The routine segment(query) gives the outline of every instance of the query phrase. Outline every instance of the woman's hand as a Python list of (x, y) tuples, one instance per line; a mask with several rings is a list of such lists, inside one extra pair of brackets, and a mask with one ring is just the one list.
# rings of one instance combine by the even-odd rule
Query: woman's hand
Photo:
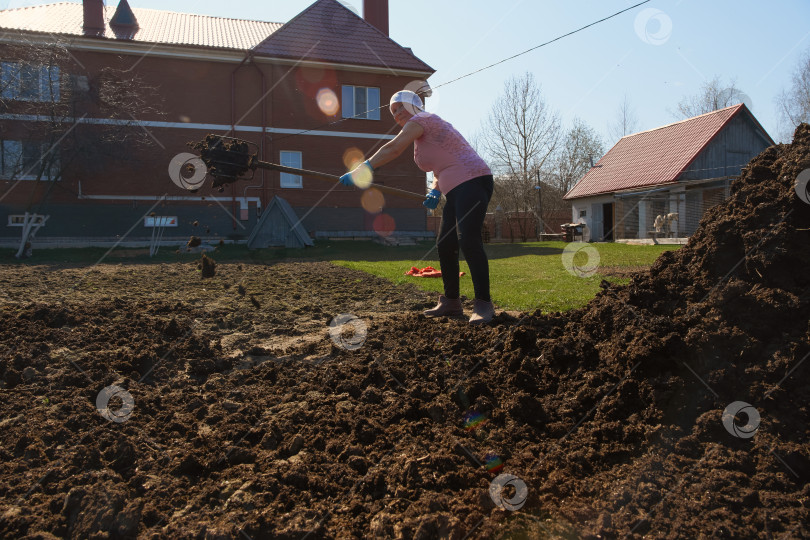
[(373, 174), (374, 168), (370, 165), (369, 160), (367, 160), (356, 167), (353, 171), (346, 173), (340, 177), (340, 184), (347, 186), (351, 186), (355, 185), (353, 178), (358, 174)]
[(430, 190), (426, 197), (426, 200), (422, 203), (424, 207), (433, 210), (438, 206), (441, 196), (441, 192), (434, 188)]

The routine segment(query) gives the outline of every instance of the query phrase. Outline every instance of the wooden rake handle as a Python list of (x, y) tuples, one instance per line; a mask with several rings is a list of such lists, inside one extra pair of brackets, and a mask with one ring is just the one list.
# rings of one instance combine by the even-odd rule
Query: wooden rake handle
[[(250, 168), (255, 167), (283, 172), (331, 181), (336, 183), (340, 183), (340, 177), (335, 175), (314, 171), (290, 167), (254, 159), (251, 161)], [(373, 184), (369, 187), (373, 187), (384, 193), (399, 196), (410, 199), (424, 201), (426, 196), (424, 194), (420, 194), (397, 188), (378, 184)]]

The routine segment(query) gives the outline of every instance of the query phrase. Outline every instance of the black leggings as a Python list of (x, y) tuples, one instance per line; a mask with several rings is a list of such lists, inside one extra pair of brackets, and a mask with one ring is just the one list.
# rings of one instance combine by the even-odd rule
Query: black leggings
[(443, 212), (437, 245), (444, 288), (445, 296), (452, 299), (458, 298), (460, 294), (459, 285), (459, 246), (469, 267), (476, 299), (490, 302), (490, 290), (488, 261), (484, 248), (482, 237), (482, 230), (488, 205), (494, 189), (493, 177), (488, 175), (474, 178), (459, 185), (446, 194), (446, 202)]

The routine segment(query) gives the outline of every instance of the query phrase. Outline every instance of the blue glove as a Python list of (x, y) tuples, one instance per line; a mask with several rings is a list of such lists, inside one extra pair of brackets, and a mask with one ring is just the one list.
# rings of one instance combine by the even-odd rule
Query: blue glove
[(352, 186), (355, 184), (354, 183), (351, 176), (351, 172), (347, 173), (346, 173), (340, 177), (340, 183), (345, 186)]
[(348, 172), (340, 177), (340, 183), (346, 186), (354, 186), (354, 181), (351, 176), (361, 167), (367, 167), (374, 174), (374, 169), (368, 161), (369, 160), (365, 160), (362, 164), (358, 165), (352, 172)]
[(429, 193), (427, 194), (426, 199), (422, 204), (425, 207), (429, 209), (434, 209), (438, 206), (441, 196), (441, 192), (436, 189), (431, 189)]

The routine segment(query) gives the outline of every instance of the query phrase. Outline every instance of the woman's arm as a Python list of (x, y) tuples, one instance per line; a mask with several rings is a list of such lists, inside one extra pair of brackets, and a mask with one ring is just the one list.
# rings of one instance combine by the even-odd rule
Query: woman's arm
[(368, 160), (373, 168), (381, 167), (398, 157), (402, 152), (412, 144), (414, 140), (422, 136), (424, 129), (417, 122), (408, 122), (396, 137), (383, 146)]

